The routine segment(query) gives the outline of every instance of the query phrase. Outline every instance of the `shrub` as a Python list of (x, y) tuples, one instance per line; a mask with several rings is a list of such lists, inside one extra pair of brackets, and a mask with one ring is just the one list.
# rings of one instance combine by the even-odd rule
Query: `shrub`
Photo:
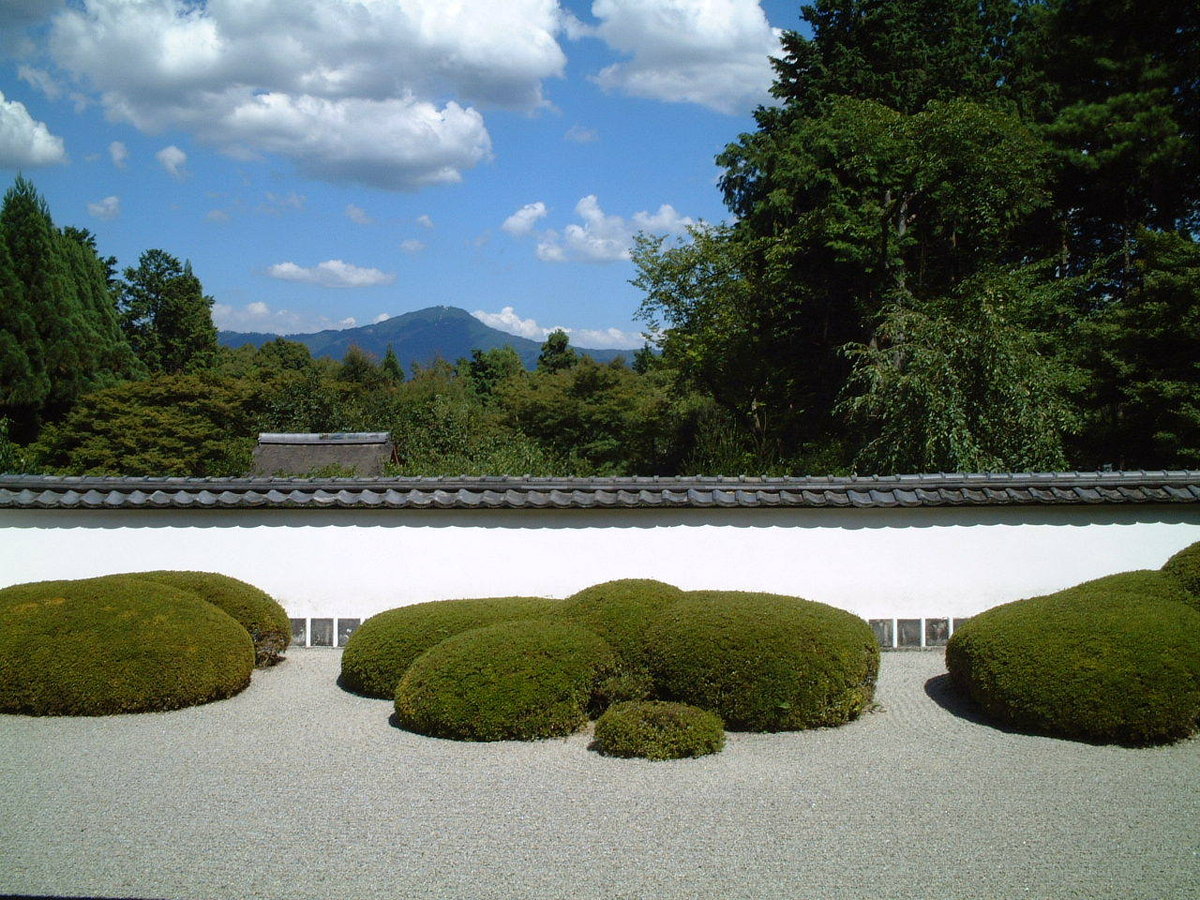
[(16, 585), (0, 591), (0, 711), (40, 715), (100, 715), (180, 708), (229, 697), (247, 687), (254, 664), (254, 649), (248, 633), (230, 615), (190, 594), (164, 585), (133, 578), (108, 577), (73, 581), (55, 581)]
[(1164, 565), (1161, 571), (1178, 582), (1188, 594), (1188, 602), (1200, 610), (1200, 542), (1196, 542), (1174, 554)]
[(718, 752), (724, 747), (724, 727), (720, 717), (711, 712), (684, 704), (661, 701), (631, 701), (614, 704), (596, 722), (593, 748), (605, 755), (627, 758), (639, 757), (651, 760), (660, 760), (696, 757)]
[(273, 665), (280, 661), (291, 640), (290, 621), (284, 608), (266, 593), (250, 584), (222, 574), (192, 571), (153, 571), (133, 573), (129, 576), (171, 586), (194, 594), (223, 610), (247, 630), (254, 644), (257, 666), (264, 667)]
[(511, 621), (458, 634), (434, 646), (412, 663), (395, 690), (397, 722), (407, 729), (431, 736), (476, 741), (529, 740), (570, 734), (586, 723), (593, 689), (599, 678), (614, 664), (613, 652), (602, 639), (578, 625), (544, 620)]
[(1173, 600), (1119, 588), (1134, 579), (1113, 576), (1048, 595), (1005, 604), (976, 615), (955, 632), (947, 645), (946, 662), (954, 685), (977, 702), (987, 715), (1018, 730), (1092, 742), (1137, 745), (1167, 742), (1193, 733), (1200, 717), (1200, 613)]
[(397, 608), (382, 612), (366, 620), (350, 637), (342, 655), (340, 684), (347, 690), (382, 699), (393, 699), (399, 681), (413, 661), (427, 650), (448, 638), (463, 632), (502, 622), (538, 618), (548, 615), (561, 601), (527, 597), (495, 598), (434, 601)]
[(648, 626), (663, 609), (685, 595), (679, 588), (659, 581), (640, 579), (625, 579), (598, 584), (580, 591), (564, 600), (560, 610), (562, 617), (580, 624), (597, 634), (610, 644), (620, 661), (631, 671), (644, 669), (643, 649)]
[(662, 612), (648, 634), (647, 659), (660, 698), (687, 703), (719, 714), (729, 729), (744, 731), (781, 731), (842, 724), (858, 716), (872, 701), (879, 662), (879, 647), (869, 624), (846, 611), (798, 598), (758, 593), (706, 591), (689, 593)]

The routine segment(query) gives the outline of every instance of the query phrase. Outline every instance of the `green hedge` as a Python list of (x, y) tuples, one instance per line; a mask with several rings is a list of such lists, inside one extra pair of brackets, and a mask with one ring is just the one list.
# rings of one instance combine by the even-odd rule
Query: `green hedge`
[(781, 731), (842, 724), (858, 716), (872, 701), (879, 662), (879, 647), (869, 624), (844, 610), (793, 597), (759, 593), (705, 591), (689, 593), (664, 610), (649, 631), (646, 647), (648, 665), (660, 698), (691, 704), (718, 714), (729, 729), (740, 731)]
[(248, 685), (255, 660), (253, 644), (245, 629), (226, 613), (188, 592), (136, 578), (113, 576), (103, 578), (23, 584), (0, 590), (0, 711), (40, 715), (99, 715), (173, 709), (221, 699), (237, 693)]
[(1163, 572), (1178, 582), (1188, 594), (1187, 602), (1200, 610), (1200, 542), (1196, 542), (1174, 554), (1162, 567)]
[(586, 723), (595, 684), (615, 663), (613, 652), (601, 638), (577, 625), (545, 620), (511, 621), (454, 635), (429, 649), (410, 665), (395, 690), (395, 712), (400, 726), (430, 736), (474, 741), (529, 740), (570, 734)]
[[(988, 716), (1019, 730), (1093, 742), (1135, 745), (1169, 742), (1195, 732), (1200, 716), (1200, 612), (1158, 593), (1162, 583), (1141, 573), (1124, 573), (1051, 594), (1002, 605), (976, 615), (958, 629), (947, 644), (946, 663), (954, 684), (978, 703)], [(1139, 582), (1152, 590), (1131, 590)]]
[(527, 597), (503, 597), (498, 598), (446, 600), (421, 603), (382, 612), (366, 620), (350, 637), (342, 655), (340, 683), (345, 689), (375, 698), (394, 699), (397, 684), (413, 661), (427, 650), (454, 635), (501, 622), (540, 618), (548, 615), (559, 607), (561, 601)]
[(629, 701), (612, 705), (596, 722), (593, 749), (605, 755), (626, 758), (638, 757), (653, 760), (661, 760), (697, 757), (718, 752), (723, 748), (725, 739), (723, 722), (716, 714), (690, 705), (660, 701)]
[(290, 621), (284, 608), (266, 593), (250, 584), (223, 574), (193, 571), (152, 571), (130, 573), (130, 577), (156, 582), (191, 592), (222, 610), (239, 622), (249, 633), (254, 644), (257, 665), (263, 667), (277, 664), (290, 643), (291, 635)]

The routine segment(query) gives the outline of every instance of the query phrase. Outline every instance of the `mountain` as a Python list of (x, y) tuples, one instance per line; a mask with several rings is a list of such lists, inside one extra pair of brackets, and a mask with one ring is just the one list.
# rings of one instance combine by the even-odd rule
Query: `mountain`
[[(440, 357), (452, 363), (478, 349), (485, 351), (511, 345), (528, 369), (535, 368), (542, 344), (537, 341), (509, 334), (487, 326), (463, 309), (446, 306), (436, 306), (400, 315), (375, 324), (340, 330), (328, 330), (315, 333), (284, 335), (284, 339), (306, 345), (314, 357), (328, 356), (341, 360), (352, 344), (382, 360), (391, 344), (406, 371), (415, 363), (426, 365)], [(260, 347), (280, 336), (275, 334), (220, 331), (218, 337), (222, 345), (233, 348), (249, 344)], [(632, 351), (609, 349), (577, 349), (578, 353), (589, 355), (598, 362), (608, 362), (619, 356), (632, 357)]]

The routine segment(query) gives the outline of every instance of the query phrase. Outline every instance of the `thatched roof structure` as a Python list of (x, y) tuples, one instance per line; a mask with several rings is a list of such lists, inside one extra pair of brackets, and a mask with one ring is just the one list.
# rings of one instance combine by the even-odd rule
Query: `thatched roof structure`
[(372, 477), (382, 476), (386, 462), (395, 461), (395, 451), (388, 432), (377, 433), (261, 433), (254, 451), (252, 475), (261, 476), (286, 475), (328, 475)]

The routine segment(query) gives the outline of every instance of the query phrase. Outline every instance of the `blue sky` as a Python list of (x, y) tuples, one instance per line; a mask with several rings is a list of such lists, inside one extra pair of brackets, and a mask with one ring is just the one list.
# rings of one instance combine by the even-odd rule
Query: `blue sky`
[(767, 96), (779, 29), (800, 27), (799, 4), (774, 0), (459, 0), (3, 0), (0, 4), (0, 174), (8, 185), (22, 171), (45, 195), (57, 223), (91, 228), (102, 252), (129, 267), (145, 249), (160, 248), (190, 261), (215, 303), (214, 316), (220, 328), (291, 333), (363, 324), (435, 304), (460, 306), (502, 329), (539, 339), (552, 327), (565, 327), (581, 347), (641, 346), (628, 246), (634, 232), (681, 233), (690, 222), (723, 220), (714, 155), (753, 124), (751, 113)]

